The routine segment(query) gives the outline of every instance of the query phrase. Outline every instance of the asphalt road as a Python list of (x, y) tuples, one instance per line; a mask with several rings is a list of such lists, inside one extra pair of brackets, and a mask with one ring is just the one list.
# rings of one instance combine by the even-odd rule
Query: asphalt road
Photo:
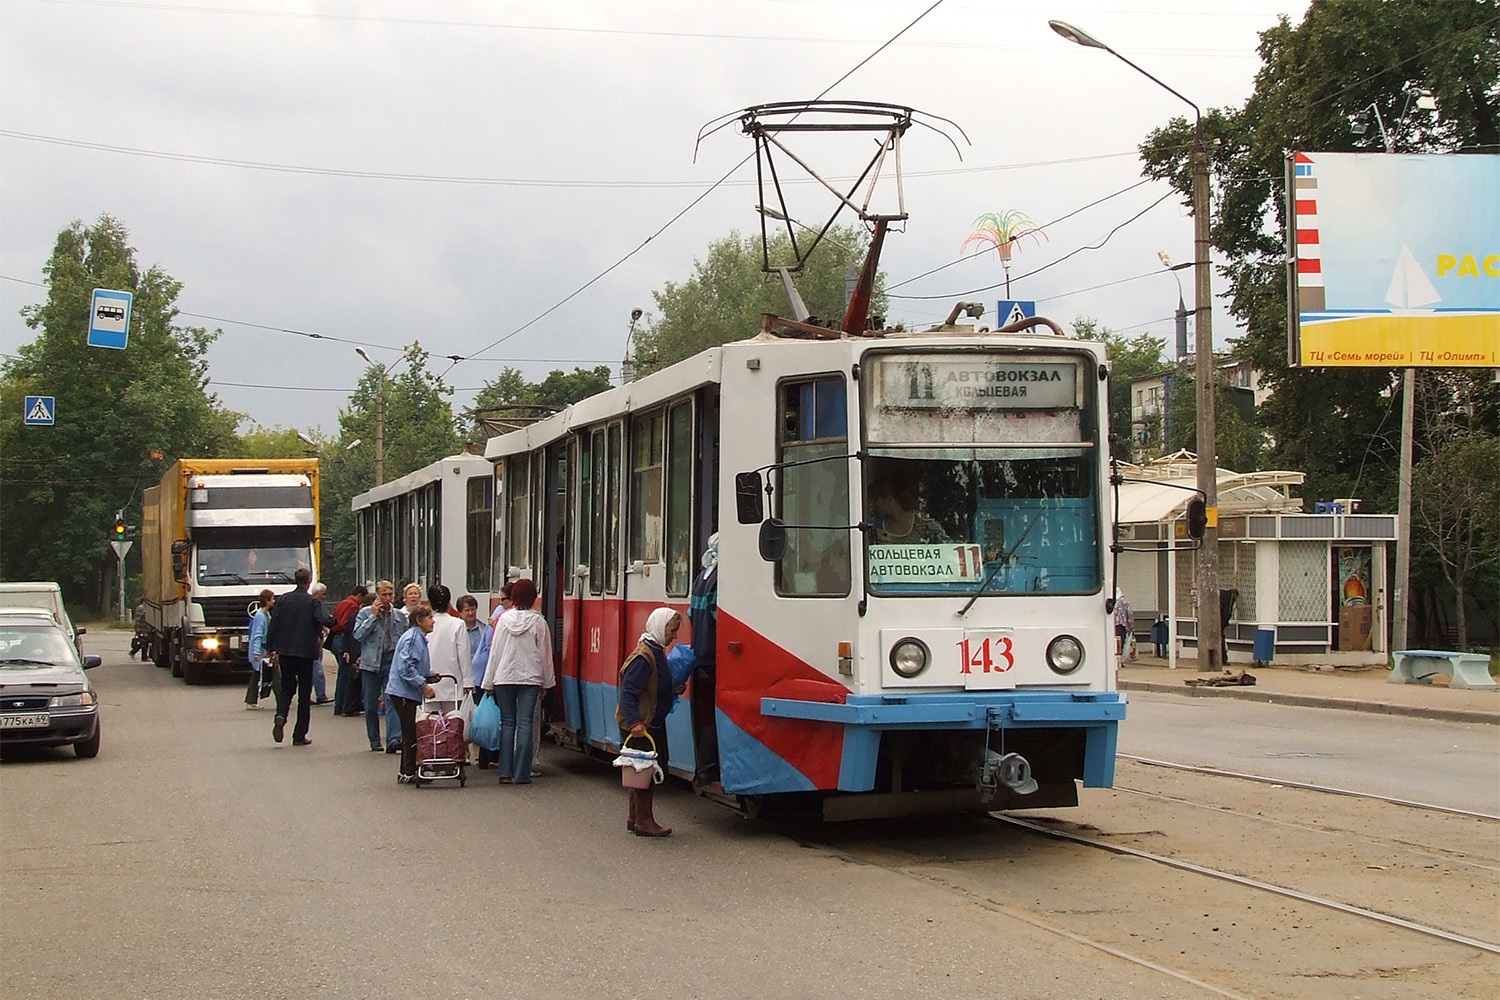
[(1283, 706), (1228, 699), (1201, 699), (1133, 691), (1119, 743), (1120, 753), (1349, 789), (1500, 815), (1500, 727), (1488, 724), (1447, 722), (1327, 709)]
[(398, 787), (393, 758), (367, 751), (362, 720), (314, 714), (311, 748), (271, 743), (271, 712), (244, 712), (240, 684), (189, 688), (152, 665), (124, 661), (125, 635), (91, 633), (86, 643), (106, 664), (92, 673), (105, 713), (102, 755), (88, 762), (62, 750), (13, 755), (0, 768), (4, 918), (0, 925), (0, 993), (14, 998), (80, 998), (489, 997), (956, 997), (1003, 992), (1032, 999), (1198, 997), (1202, 991), (972, 903), (959, 894), (813, 849), (677, 788), (658, 796), (658, 816), (677, 830), (664, 842), (626, 835), (623, 798), (614, 770), (553, 747), (543, 748), (544, 777), (529, 786)]

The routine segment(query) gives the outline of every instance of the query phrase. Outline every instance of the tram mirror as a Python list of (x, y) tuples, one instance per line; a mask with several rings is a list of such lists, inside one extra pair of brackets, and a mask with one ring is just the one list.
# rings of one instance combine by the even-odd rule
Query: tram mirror
[(775, 518), (768, 518), (761, 525), (758, 542), (760, 555), (763, 560), (770, 562), (779, 561), (783, 556), (786, 548), (787, 536), (787, 531), (783, 522)]
[(735, 477), (737, 518), (740, 524), (755, 524), (764, 520), (763, 484), (760, 472), (738, 472)]

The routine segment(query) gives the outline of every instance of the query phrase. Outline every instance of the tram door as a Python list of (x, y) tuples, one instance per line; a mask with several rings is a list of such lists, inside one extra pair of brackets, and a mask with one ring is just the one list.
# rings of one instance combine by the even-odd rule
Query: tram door
[[(541, 570), (538, 577), (540, 610), (547, 622), (553, 644), (554, 670), (560, 676), (564, 646), (563, 602), (567, 571), (564, 541), (569, 527), (568, 509), (569, 462), (566, 440), (549, 445), (544, 454), (540, 490), (541, 521), (538, 536), (537, 564)], [(544, 713), (549, 720), (560, 721), (565, 717), (559, 684), (544, 704)]]

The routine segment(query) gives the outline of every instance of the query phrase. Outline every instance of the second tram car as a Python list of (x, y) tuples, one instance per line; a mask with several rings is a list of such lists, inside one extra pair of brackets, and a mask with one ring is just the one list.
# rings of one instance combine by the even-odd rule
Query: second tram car
[(826, 818), (1077, 804), (1077, 785), (1110, 786), (1125, 701), (1115, 689), (1112, 634), (1107, 379), (1102, 345), (1049, 335), (986, 333), (948, 324), (930, 331), (791, 340), (772, 333), (714, 348), (488, 442), (485, 456), (495, 462), (495, 564), (536, 580), (542, 609), (559, 639), (559, 689), (551, 709), (555, 733), (573, 747), (611, 751), (620, 744), (613, 715), (619, 669), (652, 609), (663, 604), (683, 611), (707, 538), (719, 531), (716, 669), (698, 676), (667, 721), (669, 769), (701, 788), (736, 796), (752, 811), (779, 798), (819, 803)]
[(491, 585), (497, 571), (492, 564), (494, 533), (494, 470), (492, 464), (481, 456), (465, 454), (445, 458), (352, 498), (356, 532), (356, 580), (371, 586), (380, 579), (392, 580), (398, 589), (413, 581), (425, 588), (436, 583), (447, 586), (455, 598), (466, 593), (475, 596), (486, 614), (495, 602), (499, 584)]

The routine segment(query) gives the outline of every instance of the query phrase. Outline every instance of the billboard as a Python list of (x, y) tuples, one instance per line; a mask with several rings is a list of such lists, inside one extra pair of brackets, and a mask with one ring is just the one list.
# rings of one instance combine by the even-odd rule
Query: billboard
[(1419, 367), (1500, 367), (1500, 155), (1293, 152), (1288, 156), (1289, 362), (1309, 366)]

